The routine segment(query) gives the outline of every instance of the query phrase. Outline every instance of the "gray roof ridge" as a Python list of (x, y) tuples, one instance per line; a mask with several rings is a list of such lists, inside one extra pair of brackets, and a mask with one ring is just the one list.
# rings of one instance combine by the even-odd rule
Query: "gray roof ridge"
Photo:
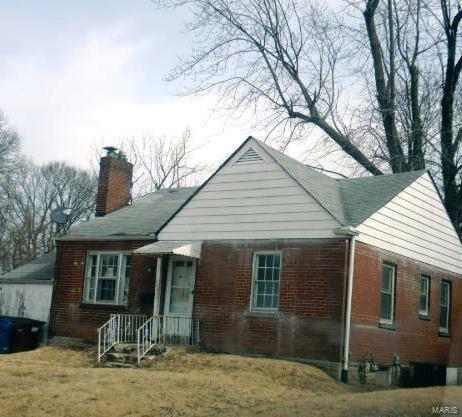
[(429, 169), (424, 169), (420, 170), (410, 171), (398, 173), (392, 173), (380, 175), (371, 175), (359, 177), (340, 178), (336, 178), (335, 180), (340, 182), (357, 181), (366, 180), (370, 180), (374, 179), (379, 180), (386, 178), (394, 177), (396, 178), (400, 176), (420, 176), (429, 171), (427, 170)]

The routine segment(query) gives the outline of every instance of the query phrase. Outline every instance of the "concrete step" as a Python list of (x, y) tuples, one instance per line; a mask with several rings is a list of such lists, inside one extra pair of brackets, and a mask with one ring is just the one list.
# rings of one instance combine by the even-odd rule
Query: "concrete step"
[(111, 361), (125, 363), (136, 363), (137, 361), (137, 356), (136, 352), (132, 353), (107, 352), (106, 356), (106, 360)]
[[(104, 359), (102, 365), (104, 367), (117, 368), (128, 368), (137, 366), (137, 344), (118, 344), (105, 354)], [(143, 357), (142, 361), (147, 360), (154, 360), (160, 356), (165, 354), (165, 348), (158, 346), (154, 346), (149, 352), (148, 354)]]
[(133, 352), (136, 356), (137, 350), (137, 344), (135, 343), (118, 343), (113, 347), (113, 351), (117, 353), (132, 354)]
[(124, 369), (131, 368), (136, 368), (136, 363), (128, 363), (109, 361), (105, 361), (103, 365), (103, 367), (108, 368), (126, 368)]

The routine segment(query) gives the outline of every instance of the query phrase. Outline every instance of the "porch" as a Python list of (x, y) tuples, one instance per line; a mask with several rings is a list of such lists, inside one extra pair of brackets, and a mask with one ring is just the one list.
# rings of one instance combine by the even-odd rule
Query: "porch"
[(102, 326), (97, 329), (98, 335), (98, 347), (97, 360), (100, 364), (106, 355), (119, 345), (131, 345), (136, 350), (136, 360), (137, 364), (155, 347), (163, 349), (167, 346), (199, 346), (199, 321), (188, 317), (135, 315), (125, 314), (113, 314), (109, 320)]
[(199, 342), (199, 321), (193, 319), (194, 290), (197, 260), (200, 256), (201, 242), (156, 242), (135, 250), (133, 254), (143, 256), (156, 257), (155, 285), (152, 315), (126, 314), (112, 314), (109, 320), (98, 329), (98, 364), (102, 361), (105, 356), (118, 345), (129, 344), (136, 345), (136, 360), (138, 364), (155, 347), (163, 348), (170, 345), (197, 346)]

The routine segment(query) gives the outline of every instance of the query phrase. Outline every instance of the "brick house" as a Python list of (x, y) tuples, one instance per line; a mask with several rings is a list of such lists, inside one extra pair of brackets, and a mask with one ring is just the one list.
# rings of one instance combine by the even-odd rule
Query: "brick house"
[[(442, 369), (447, 383), (455, 383), (462, 364), (462, 325), (460, 319), (462, 264), (462, 245), (448, 217), (431, 177), (424, 171), (384, 176), (337, 180), (322, 174), (254, 139), (250, 136), (199, 189), (156, 192), (147, 199), (157, 197), (157, 203), (138, 211), (150, 216), (150, 223), (131, 215), (137, 203), (80, 226), (58, 242), (52, 321), (56, 334), (94, 337), (96, 328), (113, 312), (142, 313), (153, 316), (140, 325), (138, 342), (143, 344), (141, 352), (158, 342), (161, 334), (178, 338), (199, 337), (203, 348), (216, 351), (277, 356), (311, 361), (329, 368), (346, 381), (351, 366), (367, 362), (381, 369), (398, 363), (416, 373), (433, 366)], [(105, 275), (108, 268), (118, 269), (119, 279), (109, 285)], [(125, 255), (131, 257), (133, 266), (121, 280)], [(177, 195), (175, 204), (166, 204), (160, 215), (163, 196)], [(134, 228), (121, 239), (118, 228), (125, 228), (125, 222)], [(115, 303), (116, 294), (127, 294)], [(112, 301), (99, 300), (101, 294)]]

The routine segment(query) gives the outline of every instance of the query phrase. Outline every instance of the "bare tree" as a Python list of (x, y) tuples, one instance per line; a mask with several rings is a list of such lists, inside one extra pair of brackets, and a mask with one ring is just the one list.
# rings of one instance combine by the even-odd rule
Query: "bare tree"
[(14, 168), (19, 148), (19, 144), (20, 140), (18, 135), (15, 130), (8, 126), (7, 120), (4, 115), (0, 109), (0, 176), (4, 175), (8, 173)]
[(360, 165), (373, 174), (382, 174), (380, 162), (372, 160), (373, 153), (367, 145), (356, 143), (353, 133), (355, 125), (341, 115), (345, 101), (342, 94), (347, 86), (343, 70), (351, 55), (347, 40), (347, 34), (342, 28), (341, 22), (332, 21), (328, 8), (300, 1), (263, 0), (259, 1), (249, 0), (238, 1), (224, 0), (197, 0), (185, 2), (166, 2), (170, 5), (188, 4), (194, 8), (196, 20), (187, 27), (198, 32), (201, 42), (191, 56), (181, 62), (168, 79), (178, 79), (182, 77), (196, 81), (188, 93), (200, 94), (215, 88), (228, 107), (255, 108), (269, 110), (273, 116), (270, 121), (275, 124), (290, 123), (294, 126), (312, 125), (325, 134)]
[(441, 0), (442, 26), (445, 37), (445, 57), (441, 106), (441, 161), (446, 207), (451, 218), (458, 226), (462, 219), (462, 163), (460, 157), (462, 142), (462, 127), (455, 127), (456, 94), (462, 69), (462, 7), (460, 3), (454, 3), (449, 0)]
[(84, 171), (69, 166), (61, 162), (54, 162), (42, 166), (38, 166), (25, 159), (16, 162), (17, 168), (15, 173), (10, 177), (10, 181), (1, 185), (2, 192), (6, 203), (2, 214), (3, 224), (0, 223), (2, 230), (0, 238), (0, 257), (2, 269), (7, 270), (16, 267), (49, 251), (54, 247), (53, 239), (58, 232), (56, 225), (50, 219), (51, 211), (60, 205), (70, 209), (71, 214), (68, 222), (58, 233), (64, 232), (74, 223), (88, 219), (94, 212), (96, 189), (96, 178)]
[[(428, 161), (430, 169), (441, 174), (446, 207), (456, 227), (461, 212), (460, 193), (460, 138), (453, 128), (455, 100), (461, 64), (460, 58), (459, 27), (462, 12), (456, 0), (349, 0), (345, 10), (354, 10), (347, 23), (335, 17), (334, 10), (309, 0), (156, 0), (156, 5), (163, 7), (189, 6), (195, 18), (186, 27), (197, 34), (197, 46), (189, 56), (181, 61), (170, 76), (170, 80), (187, 79), (189, 84), (186, 94), (202, 94), (214, 89), (228, 109), (257, 109), (265, 114), (275, 126), (288, 123), (293, 128), (313, 126), (369, 173), (376, 175), (391, 171), (396, 173), (424, 169)], [(435, 112), (435, 100), (442, 103), (440, 111)]]
[[(179, 137), (158, 136), (147, 134), (141, 137), (128, 137), (119, 139), (117, 145), (125, 154), (130, 162), (134, 164), (133, 183), (133, 196), (137, 197), (164, 188), (173, 188), (187, 186), (194, 186), (200, 183), (209, 169), (207, 164), (200, 162), (198, 153), (200, 148), (192, 145), (190, 129), (186, 129)], [(92, 154), (99, 156), (102, 143), (93, 145)], [(94, 172), (98, 172), (96, 167), (98, 158), (94, 158)]]

